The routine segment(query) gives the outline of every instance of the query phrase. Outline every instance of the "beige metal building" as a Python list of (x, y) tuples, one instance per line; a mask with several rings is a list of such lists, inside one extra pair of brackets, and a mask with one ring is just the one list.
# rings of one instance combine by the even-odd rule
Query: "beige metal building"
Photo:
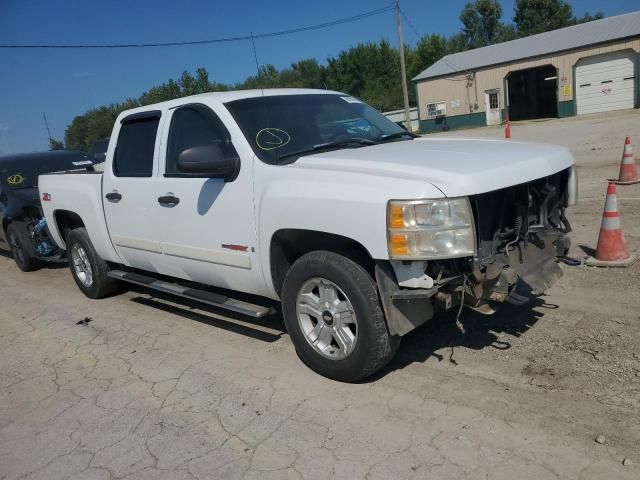
[(418, 103), (420, 131), (427, 132), (466, 126), (499, 124), (505, 120), (507, 112), (511, 120), (572, 116), (640, 106), (640, 12), (634, 12), (446, 56), (415, 77)]

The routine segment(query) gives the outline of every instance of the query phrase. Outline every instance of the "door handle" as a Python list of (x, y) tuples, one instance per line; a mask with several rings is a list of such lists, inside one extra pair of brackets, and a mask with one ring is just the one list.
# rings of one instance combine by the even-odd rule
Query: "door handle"
[(179, 198), (175, 197), (173, 194), (169, 193), (165, 195), (158, 197), (158, 203), (163, 206), (169, 207), (173, 207), (177, 205), (179, 202)]
[(116, 192), (110, 192), (105, 195), (106, 199), (111, 202), (116, 203), (120, 201), (122, 199), (122, 195), (120, 193)]

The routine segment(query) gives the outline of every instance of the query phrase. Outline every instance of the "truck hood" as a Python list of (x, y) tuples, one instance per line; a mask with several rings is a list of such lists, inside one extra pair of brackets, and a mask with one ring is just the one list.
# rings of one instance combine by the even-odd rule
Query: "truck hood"
[(425, 181), (430, 183), (448, 197), (474, 195), (524, 183), (556, 173), (572, 166), (576, 162), (567, 148), (559, 146), (524, 142), (487, 139), (474, 139), (418, 138), (412, 141), (400, 141), (366, 147), (345, 149), (320, 153), (299, 158), (293, 165), (302, 168), (318, 169)]

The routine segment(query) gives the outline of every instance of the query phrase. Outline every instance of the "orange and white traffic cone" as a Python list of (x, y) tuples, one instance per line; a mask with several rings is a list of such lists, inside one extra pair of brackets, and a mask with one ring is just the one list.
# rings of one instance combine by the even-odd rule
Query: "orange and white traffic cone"
[(620, 216), (617, 205), (617, 197), (616, 186), (613, 182), (609, 182), (601, 226), (595, 256), (587, 258), (585, 264), (591, 266), (602, 266), (621, 267), (631, 265), (635, 260), (635, 256), (629, 255), (621, 225)]
[(626, 136), (618, 179), (614, 180), (616, 184), (623, 185), (628, 185), (638, 183), (640, 183), (640, 180), (637, 169), (634, 156), (632, 150), (632, 146), (630, 138)]

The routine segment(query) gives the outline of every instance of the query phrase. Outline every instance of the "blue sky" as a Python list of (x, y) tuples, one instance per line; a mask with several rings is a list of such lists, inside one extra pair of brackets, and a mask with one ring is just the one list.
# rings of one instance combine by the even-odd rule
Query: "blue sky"
[[(46, 112), (53, 138), (62, 139), (66, 127), (75, 116), (93, 107), (138, 96), (150, 87), (179, 76), (185, 70), (193, 71), (200, 66), (207, 67), (211, 80), (234, 83), (256, 72), (250, 41), (227, 44), (145, 49), (87, 50), (0, 50), (0, 155), (25, 151), (45, 150), (48, 142), (41, 112)], [(205, 39), (281, 30), (320, 23), (358, 14), (388, 5), (388, 0), (324, 0), (320, 2), (285, 0), (238, 0), (232, 1), (208, 0), (0, 0), (0, 43), (99, 43), (156, 42)], [(396, 43), (394, 14), (390, 12), (355, 22), (326, 29), (255, 41), (260, 61), (282, 68), (299, 59), (314, 57), (321, 62), (356, 43), (386, 38)], [(460, 27), (458, 16), (467, 0), (402, 0), (401, 6), (419, 32), (449, 34), (457, 32)], [(640, 9), (640, 0), (570, 0), (576, 15), (600, 10), (609, 16)], [(510, 21), (513, 10), (513, 0), (503, 0), (504, 21)], [(414, 44), (418, 37), (405, 25), (405, 42)]]

